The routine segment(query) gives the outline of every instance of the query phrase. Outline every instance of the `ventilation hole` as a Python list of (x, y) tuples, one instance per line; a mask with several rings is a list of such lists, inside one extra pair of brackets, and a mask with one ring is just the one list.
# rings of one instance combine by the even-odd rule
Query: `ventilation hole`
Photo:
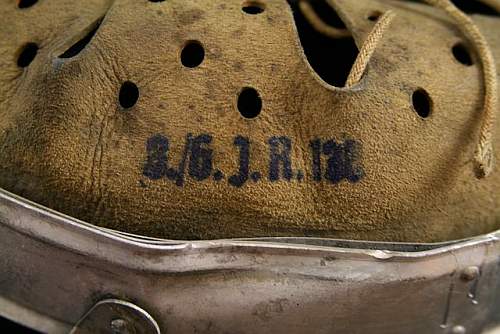
[(134, 106), (137, 102), (139, 98), (139, 91), (138, 87), (132, 82), (128, 81), (122, 84), (119, 94), (119, 100), (120, 104), (124, 109), (128, 109)]
[(186, 44), (181, 53), (181, 62), (185, 67), (194, 68), (198, 66), (203, 62), (205, 55), (205, 51), (203, 47), (199, 42), (195, 41), (191, 41)]
[(374, 22), (378, 21), (378, 19), (382, 16), (382, 12), (378, 11), (374, 11), (367, 17), (368, 19), (369, 20)]
[(242, 8), (243, 11), (248, 14), (255, 15), (263, 13), (265, 9), (264, 4), (254, 1), (249, 1), (245, 3)]
[(255, 89), (251, 88), (244, 88), (241, 92), (238, 98), (238, 110), (242, 116), (248, 119), (252, 119), (257, 117), (260, 113), (262, 109), (262, 102), (261, 98), (259, 94)]
[(22, 68), (24, 68), (30, 65), (36, 56), (38, 52), (38, 45), (34, 43), (26, 43), (28, 44), (24, 45), (21, 51), (17, 60), (17, 65)]
[(100, 26), (102, 21), (102, 17), (101, 19), (94, 23), (94, 27), (81, 39), (59, 56), (59, 58), (70, 58), (74, 57), (80, 53), (90, 42), (96, 33)]
[(31, 6), (35, 5), (38, 1), (39, 0), (19, 0), (18, 3), (18, 8), (22, 9), (31, 7)]
[[(314, 70), (324, 81), (333, 86), (340, 87), (344, 86), (349, 74), (358, 54), (358, 49), (353, 38), (351, 37), (336, 39), (329, 38), (315, 30), (308, 22), (302, 14), (298, 7), (298, 1), (292, 0), (287, 0), (293, 11), (295, 21), (303, 49), (309, 63)], [(310, 2), (317, 14), (327, 23), (337, 28), (345, 28), (345, 25), (338, 16), (336, 12), (323, 0), (317, 0)]]
[(465, 46), (465, 45), (461, 43), (458, 43), (452, 47), (452, 52), (456, 60), (461, 63), (467, 66), (470, 66), (474, 64), (471, 56), (468, 50)]
[(413, 93), (412, 98), (413, 107), (414, 109), (420, 117), (425, 118), (429, 117), (431, 113), (432, 109), (432, 103), (433, 105), (431, 98), (427, 92), (423, 89), (418, 89)]

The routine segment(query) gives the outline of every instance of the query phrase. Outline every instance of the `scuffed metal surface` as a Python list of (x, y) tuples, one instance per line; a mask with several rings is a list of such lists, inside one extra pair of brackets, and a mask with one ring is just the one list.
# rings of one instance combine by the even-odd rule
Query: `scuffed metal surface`
[[(478, 333), (500, 323), (498, 316), (500, 277), (500, 245), (498, 233), (451, 243), (428, 245), (369, 243), (322, 239), (281, 238), (184, 242), (144, 238), (97, 228), (38, 206), (0, 190), (0, 314), (30, 326), (50, 332), (68, 332), (97, 302), (111, 298), (131, 302), (148, 312), (157, 322), (161, 332), (190, 333), (365, 333), (452, 333), (462, 326), (469, 333)], [(472, 267), (477, 268), (478, 275), (470, 274)]]

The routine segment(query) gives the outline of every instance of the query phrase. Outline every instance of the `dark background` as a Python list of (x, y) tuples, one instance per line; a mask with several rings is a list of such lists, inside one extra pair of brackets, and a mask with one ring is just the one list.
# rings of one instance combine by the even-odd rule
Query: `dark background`
[(23, 334), (39, 334), (39, 332), (34, 331), (23, 326), (19, 325), (4, 318), (0, 317), (0, 327), (4, 333)]

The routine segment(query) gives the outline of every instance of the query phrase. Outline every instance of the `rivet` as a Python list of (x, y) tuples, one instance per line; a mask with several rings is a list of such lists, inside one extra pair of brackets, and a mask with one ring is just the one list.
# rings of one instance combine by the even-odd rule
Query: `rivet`
[(459, 325), (452, 327), (452, 333), (455, 334), (466, 334), (466, 328), (463, 326)]
[(462, 273), (461, 278), (466, 281), (471, 281), (476, 280), (480, 273), (478, 266), (469, 266), (471, 267), (467, 267)]

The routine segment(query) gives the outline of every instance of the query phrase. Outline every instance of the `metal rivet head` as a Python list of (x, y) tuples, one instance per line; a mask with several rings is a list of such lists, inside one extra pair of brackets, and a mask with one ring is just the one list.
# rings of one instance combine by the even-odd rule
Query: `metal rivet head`
[(134, 334), (138, 333), (151, 334), (160, 334), (160, 329), (157, 323), (151, 315), (141, 308), (136, 305), (129, 302), (117, 299), (106, 299), (100, 301), (91, 308), (77, 323), (70, 332), (72, 334), (103, 333), (120, 334)]
[(457, 325), (452, 328), (452, 333), (455, 334), (466, 334), (466, 328), (463, 326)]
[(111, 328), (113, 333), (116, 334), (123, 334), (127, 333), (127, 324), (125, 320), (121, 319), (116, 319), (111, 322)]
[(469, 266), (471, 267), (467, 267), (462, 273), (461, 278), (466, 281), (472, 281), (476, 279), (479, 276), (480, 272), (478, 267), (474, 266)]

